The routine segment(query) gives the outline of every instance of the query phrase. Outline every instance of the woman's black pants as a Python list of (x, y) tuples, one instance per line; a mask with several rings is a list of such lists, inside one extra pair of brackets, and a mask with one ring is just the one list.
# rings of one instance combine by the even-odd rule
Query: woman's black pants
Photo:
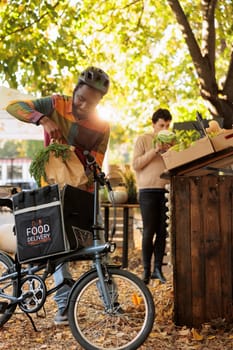
[(148, 189), (144, 190), (139, 190), (139, 201), (142, 218), (143, 225), (142, 244), (142, 254), (144, 271), (145, 270), (151, 271), (151, 263), (153, 253), (154, 255), (154, 267), (157, 267), (161, 269), (164, 255), (165, 253), (166, 240), (167, 232), (166, 228), (167, 226), (166, 221), (167, 217), (166, 214), (167, 208), (165, 204), (166, 200), (165, 196), (166, 190), (160, 189)]

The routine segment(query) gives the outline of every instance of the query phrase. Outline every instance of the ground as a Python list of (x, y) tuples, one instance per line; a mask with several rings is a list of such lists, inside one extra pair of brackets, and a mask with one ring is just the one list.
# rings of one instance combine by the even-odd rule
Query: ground
[[(156, 316), (153, 329), (148, 339), (139, 350), (178, 350), (182, 349), (189, 350), (228, 350), (233, 349), (233, 325), (226, 325), (224, 320), (216, 320), (210, 324), (205, 324), (199, 329), (190, 329), (186, 327), (176, 327), (173, 322), (173, 296), (172, 273), (172, 268), (165, 268), (165, 274), (167, 278), (167, 283), (163, 285), (155, 281), (151, 282), (149, 287), (153, 295), (156, 307)], [(0, 349), (5, 350), (37, 350), (41, 349), (52, 350), (83, 350), (73, 337), (68, 326), (54, 326), (53, 319), (56, 312), (56, 305), (53, 300), (53, 296), (49, 296), (45, 304), (45, 308), (46, 316), (41, 310), (39, 315), (32, 315), (38, 331), (35, 332), (28, 318), (19, 309), (2, 329), (0, 329)], [(129, 256), (129, 270), (141, 277), (142, 272), (141, 255), (140, 249), (134, 249)], [(87, 269), (87, 263), (79, 263), (71, 263), (71, 269), (74, 275), (79, 274)], [(121, 252), (118, 250), (116, 258), (121, 258)]]

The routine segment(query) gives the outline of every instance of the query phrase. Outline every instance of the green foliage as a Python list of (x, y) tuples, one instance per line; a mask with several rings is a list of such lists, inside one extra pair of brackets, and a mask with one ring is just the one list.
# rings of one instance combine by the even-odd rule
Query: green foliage
[[(88, 65), (97, 65), (104, 68), (111, 77), (110, 93), (103, 99), (102, 106), (114, 110), (119, 119), (108, 117), (112, 126), (111, 139), (111, 149), (122, 143), (127, 143), (131, 149), (133, 138), (149, 129), (152, 112), (159, 107), (169, 108), (176, 122), (195, 119), (196, 109), (208, 118), (209, 113), (199, 93), (199, 84), (193, 63), (175, 18), (168, 4), (164, 0), (150, 1), (109, 0), (105, 1), (83, 0), (61, 0), (57, 1), (41, 0), (28, 1), (22, 0), (0, 2), (0, 80), (7, 83), (13, 88), (23, 88), (29, 93), (39, 96), (59, 92), (71, 94), (80, 71)], [(233, 28), (230, 19), (233, 15), (232, 0), (219, 1), (216, 13), (216, 76), (221, 82), (225, 79), (231, 51)], [(182, 4), (198, 43), (201, 44), (202, 27), (201, 2), (192, 2), (188, 0), (181, 0)]]
[(29, 140), (25, 141), (25, 156), (31, 159), (33, 159), (38, 152), (44, 148), (44, 143), (43, 141), (35, 140)]
[[(61, 77), (65, 78), (62, 87), (69, 81), (69, 75), (65, 77), (62, 70), (69, 67), (71, 73), (77, 74), (77, 58), (81, 53), (77, 44), (77, 38), (75, 46), (72, 39), (76, 36), (78, 9), (78, 4), (74, 5), (70, 5), (64, 0), (53, 2), (53, 6), (50, 1), (40, 0), (31, 1), (28, 3), (20, 0), (18, 1), (12, 1), (6, 6), (2, 6), (1, 10), (0, 33), (0, 70), (3, 76), (9, 83), (12, 87), (17, 88), (19, 83), (27, 88), (27, 92), (37, 92), (46, 95), (60, 88)], [(17, 74), (20, 70), (20, 79), (17, 78)]]
[[(71, 93), (80, 70), (87, 65), (94, 64), (105, 67), (111, 77), (111, 88), (107, 99), (113, 107), (120, 110), (123, 118), (127, 118), (129, 127), (141, 128), (140, 124), (145, 124), (155, 108), (161, 104), (165, 106), (171, 106), (177, 99), (190, 93), (194, 99), (198, 94), (198, 90), (193, 81), (193, 76), (189, 77), (190, 71), (182, 69), (193, 65), (181, 37), (177, 38), (177, 26), (164, 1), (150, 2), (145, 7), (141, 0), (130, 2), (126, 0), (117, 1), (113, 0), (98, 2), (92, 0), (72, 1), (63, 0), (51, 3), (44, 0), (36, 0), (27, 4), (22, 0), (18, 0), (0, 8), (0, 70), (2, 79), (7, 81), (11, 87), (23, 86), (28, 92), (37, 94), (46, 95), (57, 92)], [(183, 89), (186, 81), (189, 86), (189, 92)], [(172, 45), (176, 39), (176, 46)], [(134, 118), (139, 114), (140, 118)]]
[(170, 148), (171, 150), (180, 151), (181, 151), (189, 147), (193, 144), (194, 144), (196, 140), (200, 139), (200, 134), (198, 131), (194, 130), (175, 130), (176, 138), (176, 144)]
[(12, 141), (7, 141), (1, 145), (0, 152), (0, 157), (3, 158), (15, 158), (20, 157), (20, 149), (19, 151), (21, 144), (20, 142)]
[(19, 141), (7, 140), (9, 141), (2, 142), (2, 144), (0, 148), (0, 157), (5, 158), (10, 158), (14, 157), (15, 158), (19, 158), (19, 157), (23, 158), (25, 157), (30, 159), (34, 158), (35, 154), (41, 149), (44, 148), (43, 141), (33, 140), (29, 140)]
[(131, 165), (126, 164), (122, 170), (120, 172), (124, 181), (124, 183), (126, 187), (128, 195), (128, 203), (137, 203), (137, 188), (135, 175), (130, 166)]
[(66, 160), (69, 156), (70, 145), (59, 144), (57, 143), (53, 143), (48, 146), (40, 150), (39, 151), (35, 156), (32, 162), (29, 169), (31, 176), (33, 176), (39, 187), (41, 186), (41, 182), (42, 176), (45, 180), (46, 179), (45, 166), (46, 164), (49, 160), (50, 152), (52, 152), (56, 158), (60, 157), (64, 160)]

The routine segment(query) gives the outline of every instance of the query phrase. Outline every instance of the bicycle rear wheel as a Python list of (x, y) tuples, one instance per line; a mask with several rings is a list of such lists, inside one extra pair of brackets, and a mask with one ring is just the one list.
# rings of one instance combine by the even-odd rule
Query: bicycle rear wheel
[(5, 294), (11, 297), (16, 297), (17, 295), (17, 280), (15, 279), (10, 278), (6, 278), (11, 269), (12, 272), (14, 267), (14, 262), (11, 257), (6, 254), (2, 252), (0, 252), (0, 328), (10, 319), (15, 310), (17, 306), (16, 302), (13, 304), (10, 300), (5, 298), (2, 294)]
[(81, 280), (71, 294), (68, 312), (69, 323), (73, 335), (82, 347), (89, 350), (104, 350), (108, 349), (115, 350), (135, 350), (144, 343), (152, 329), (155, 315), (155, 311), (153, 299), (149, 290), (143, 282), (136, 276), (128, 271), (115, 268), (107, 268), (106, 282), (112, 301), (112, 310), (106, 310), (105, 304), (101, 295), (98, 276), (96, 271), (91, 273)]

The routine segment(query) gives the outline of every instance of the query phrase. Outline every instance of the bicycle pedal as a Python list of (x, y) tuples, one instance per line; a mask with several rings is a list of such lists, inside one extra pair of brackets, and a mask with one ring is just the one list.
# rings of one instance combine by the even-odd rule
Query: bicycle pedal
[(6, 302), (0, 302), (0, 314), (3, 313), (4, 313), (8, 306), (8, 303)]

